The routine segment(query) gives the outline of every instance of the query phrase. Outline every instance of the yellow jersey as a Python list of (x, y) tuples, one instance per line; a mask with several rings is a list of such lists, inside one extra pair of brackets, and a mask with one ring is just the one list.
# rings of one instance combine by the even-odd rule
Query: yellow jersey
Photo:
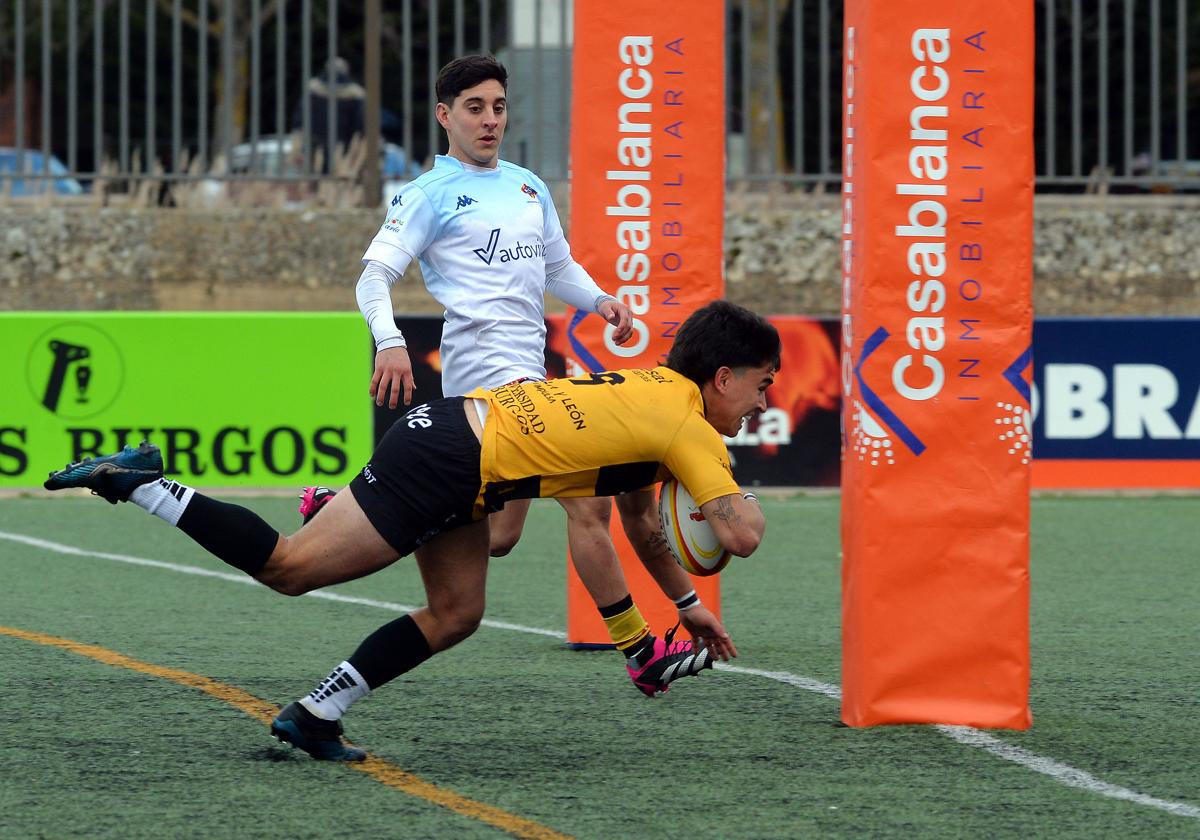
[(477, 389), (466, 396), (487, 401), (489, 409), (483, 433), (480, 461), (481, 488), (475, 504), (475, 516), (501, 508), (506, 501), (534, 497), (609, 496), (647, 487), (674, 474), (700, 504), (740, 490), (733, 478), (727, 447), (719, 433), (704, 419), (703, 399), (696, 384), (666, 366), (648, 370), (632, 369), (592, 374), (585, 378), (525, 381), (490, 389)]

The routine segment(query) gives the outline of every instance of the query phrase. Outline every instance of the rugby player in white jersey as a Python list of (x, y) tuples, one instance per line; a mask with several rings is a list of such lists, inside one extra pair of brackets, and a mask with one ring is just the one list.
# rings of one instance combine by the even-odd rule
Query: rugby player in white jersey
[[(378, 405), (410, 404), (414, 387), (411, 363), (403, 337), (395, 324), (390, 289), (414, 259), (419, 261), (426, 288), (445, 310), (441, 354), (443, 396), (452, 396), (526, 379), (546, 379), (544, 293), (548, 292), (574, 308), (598, 314), (614, 325), (613, 339), (622, 344), (632, 336), (630, 308), (604, 292), (572, 257), (547, 185), (532, 172), (498, 157), (507, 121), (507, 71), (491, 56), (473, 55), (453, 60), (442, 69), (436, 82), (436, 118), (447, 134), (448, 154), (437, 156), (434, 167), (406, 185), (392, 200), (383, 224), (363, 256), (364, 268), (356, 288), (357, 301), (375, 340), (377, 352), (370, 390)], [(635, 685), (649, 696), (666, 688), (638, 679), (665, 650), (664, 642), (653, 635), (631, 596), (608, 530), (612, 504), (609, 498), (559, 499), (567, 514), (568, 543), (575, 569), (597, 607)], [(694, 641), (673, 642), (675, 649), (705, 642), (718, 654), (735, 649), (722, 623), (697, 599), (690, 578), (674, 561), (662, 536), (652, 489), (622, 495), (615, 499), (625, 532), (643, 564), (679, 610), (679, 619)], [(511, 551), (521, 534), (531, 500), (520, 498), (489, 517), (490, 555), (497, 558)], [(301, 510), (308, 521), (333, 494), (326, 488), (305, 488)], [(418, 563), (438, 564), (438, 540), (416, 550)]]

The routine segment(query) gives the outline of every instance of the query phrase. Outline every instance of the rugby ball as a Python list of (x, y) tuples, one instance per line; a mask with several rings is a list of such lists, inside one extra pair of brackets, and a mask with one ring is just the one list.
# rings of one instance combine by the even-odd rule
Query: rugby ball
[(678, 563), (689, 573), (699, 576), (715, 575), (724, 568), (733, 555), (723, 547), (688, 490), (675, 479), (670, 479), (662, 483), (659, 498), (659, 516), (666, 541)]

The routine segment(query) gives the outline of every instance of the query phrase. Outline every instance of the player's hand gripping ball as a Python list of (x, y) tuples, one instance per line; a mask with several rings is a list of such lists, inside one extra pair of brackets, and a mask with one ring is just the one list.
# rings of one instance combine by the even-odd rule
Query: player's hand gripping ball
[(676, 479), (672, 478), (662, 483), (659, 499), (659, 515), (666, 541), (678, 563), (689, 573), (699, 576), (715, 575), (724, 568), (733, 555), (722, 546), (711, 527), (691, 495)]

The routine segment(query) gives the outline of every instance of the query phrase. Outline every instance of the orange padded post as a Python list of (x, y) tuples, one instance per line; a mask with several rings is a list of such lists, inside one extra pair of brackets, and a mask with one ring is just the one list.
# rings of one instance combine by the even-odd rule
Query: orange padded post
[[(671, 15), (639, 0), (612, 0), (575, 5), (571, 163), (571, 239), (574, 256), (602, 285), (631, 307), (635, 318), (635, 339), (621, 348), (610, 341), (611, 332), (598, 316), (577, 311), (568, 317), (565, 336), (568, 376), (588, 370), (657, 366), (665, 357), (679, 323), (706, 302), (723, 297), (724, 115), (724, 5), (719, 3), (674, 4)], [(636, 602), (654, 631), (660, 632), (677, 620), (673, 605), (659, 591), (626, 542), (615, 511), (613, 533)], [(568, 582), (568, 643), (579, 646), (606, 645), (610, 640), (591, 600), (571, 569)], [(696, 579), (696, 590), (709, 608), (719, 608), (719, 588), (716, 577)]]
[(854, 727), (893, 723), (937, 723), (1022, 729), (1029, 726), (1029, 543), (1032, 189), (1033, 7), (1031, 2), (847, 0), (844, 60), (843, 397), (843, 720)]

